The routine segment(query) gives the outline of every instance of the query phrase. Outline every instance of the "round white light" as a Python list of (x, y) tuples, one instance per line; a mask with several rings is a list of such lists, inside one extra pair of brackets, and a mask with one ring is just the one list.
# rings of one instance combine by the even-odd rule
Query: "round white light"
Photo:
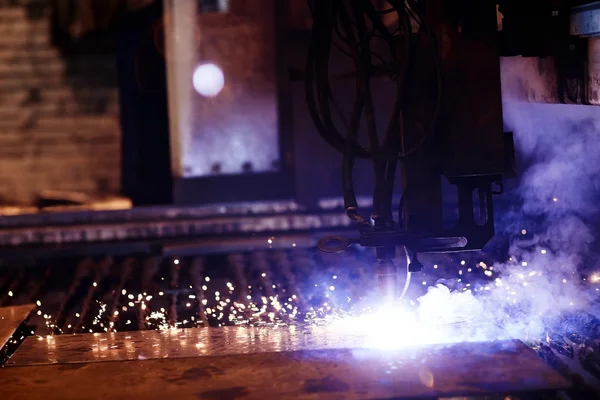
[(211, 63), (207, 63), (197, 67), (193, 74), (193, 85), (195, 90), (201, 95), (205, 97), (216, 97), (222, 90), (225, 83), (224, 75), (222, 69), (216, 65)]

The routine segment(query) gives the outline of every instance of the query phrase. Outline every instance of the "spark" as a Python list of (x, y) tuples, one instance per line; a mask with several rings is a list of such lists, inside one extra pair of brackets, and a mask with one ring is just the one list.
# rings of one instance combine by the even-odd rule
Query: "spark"
[[(506, 274), (501, 264), (488, 267), (483, 261), (459, 260), (454, 261), (465, 267), (453, 269), (453, 282), (459, 282), (459, 286), (455, 291), (445, 288), (434, 287), (427, 288), (428, 280), (421, 281), (428, 293), (420, 299), (405, 299), (386, 309), (365, 307), (357, 295), (348, 296), (337, 282), (348, 277), (328, 274), (303, 286), (297, 286), (313, 293), (295, 292), (285, 279), (280, 282), (265, 279), (272, 269), (263, 267), (256, 272), (261, 276), (250, 285), (244, 282), (223, 282), (227, 288), (218, 287), (222, 292), (217, 291), (211, 296), (206, 285), (183, 283), (166, 292), (176, 300), (176, 308), (186, 307), (180, 320), (178, 314), (170, 315), (172, 305), (144, 303), (153, 297), (147, 293), (139, 294), (123, 288), (120, 293), (130, 299), (128, 307), (138, 306), (149, 311), (140, 315), (147, 327), (164, 330), (201, 326), (219, 326), (234, 325), (264, 327), (292, 327), (333, 333), (337, 336), (358, 335), (355, 343), (360, 347), (403, 347), (422, 344), (451, 343), (462, 341), (497, 339), (500, 335), (498, 331), (491, 333), (473, 328), (471, 323), (485, 321), (485, 316), (478, 314), (471, 316), (468, 311), (479, 305), (471, 303), (490, 297), (501, 298), (506, 306), (532, 300), (540, 272), (522, 268), (528, 265), (526, 261), (516, 261), (509, 265), (515, 269)], [(101, 310), (92, 322), (94, 331), (124, 329), (133, 322), (126, 319), (127, 306), (117, 306), (120, 311), (103, 311), (100, 305)], [(327, 302), (318, 303), (309, 309), (303, 308), (305, 298), (312, 302), (317, 295)], [(600, 271), (588, 277), (590, 283), (600, 283)], [(473, 281), (480, 278), (475, 268), (482, 268), (484, 275), (492, 279)], [(234, 283), (245, 289), (238, 295), (234, 295)], [(52, 325), (50, 316), (44, 315), (48, 326)], [(539, 248), (533, 251), (546, 254), (547, 250)], [(150, 293), (164, 297), (164, 291)], [(430, 283), (438, 278), (426, 276)], [(206, 282), (210, 282), (210, 277), (199, 278)], [(459, 275), (466, 282), (460, 285)], [(433, 269), (438, 270), (438, 264), (434, 264)], [(95, 315), (87, 310), (86, 315)], [(214, 285), (221, 285), (219, 279)], [(106, 313), (111, 316), (107, 322)], [(535, 260), (526, 258), (533, 264)], [(495, 311), (487, 309), (491, 315)], [(568, 301), (563, 305), (574, 304)], [(130, 313), (136, 313), (134, 308)]]
[(438, 318), (419, 313), (405, 306), (389, 306), (378, 309), (369, 309), (358, 315), (327, 316), (323, 319), (328, 323), (317, 328), (318, 332), (334, 333), (341, 337), (352, 337), (360, 342), (360, 347), (386, 349), (401, 348), (429, 344), (455, 343), (461, 341), (476, 341), (477, 337), (470, 337), (466, 332), (456, 333), (456, 325), (449, 324), (447, 320), (440, 324)]

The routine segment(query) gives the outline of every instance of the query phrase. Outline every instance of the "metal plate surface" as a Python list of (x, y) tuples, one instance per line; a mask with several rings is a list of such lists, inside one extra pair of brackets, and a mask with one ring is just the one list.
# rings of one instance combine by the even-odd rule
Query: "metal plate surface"
[(0, 308), (0, 348), (2, 348), (8, 341), (22, 322), (26, 319), (29, 314), (35, 307), (32, 303), (27, 305), (9, 307), (4, 307)]
[(321, 399), (339, 398), (350, 399), (379, 399), (477, 395), (484, 393), (508, 393), (558, 389), (569, 385), (530, 349), (519, 341), (489, 343), (469, 343), (397, 350), (311, 350), (173, 359), (72, 364), (5, 368), (0, 371), (0, 386), (3, 391), (3, 399), (78, 399), (83, 398), (162, 399), (170, 397), (201, 399), (274, 399), (278, 398)]
[(31, 337), (27, 338), (5, 366), (22, 366), (136, 360), (232, 355), (307, 350), (356, 348), (365, 342), (365, 338), (355, 334), (330, 333), (318, 327), (299, 329), (288, 327), (277, 328), (271, 327), (225, 327), (221, 328), (193, 328), (177, 330), (143, 331)]
[(28, 337), (5, 366), (17, 366), (135, 360), (213, 356), (317, 349), (350, 347), (353, 338), (320, 334), (310, 330), (298, 330), (287, 328), (225, 327), (221, 328), (195, 328), (176, 330), (122, 332), (99, 334), (64, 335), (40, 337)]
[(363, 335), (350, 332), (333, 332), (318, 326), (302, 328), (290, 327), (229, 327), (219, 328), (198, 328), (106, 333), (28, 337), (7, 363), (6, 367), (57, 364), (88, 363), (110, 361), (117, 361), (235, 355), (295, 351), (334, 349), (363, 348), (372, 347), (372, 340)]

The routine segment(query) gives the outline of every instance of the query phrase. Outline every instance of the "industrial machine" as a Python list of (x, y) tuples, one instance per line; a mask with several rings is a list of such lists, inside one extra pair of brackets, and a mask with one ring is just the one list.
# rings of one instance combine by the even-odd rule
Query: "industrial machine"
[[(420, 271), (423, 267), (418, 260), (418, 253), (475, 250), (481, 249), (494, 234), (493, 194), (501, 194), (504, 175), (512, 172), (513, 149), (510, 134), (503, 133), (496, 8), (495, 2), (467, 1), (390, 1), (387, 9), (377, 10), (370, 1), (345, 2), (341, 1), (311, 2), (313, 25), (306, 84), (307, 100), (317, 129), (324, 139), (342, 153), (343, 164), (342, 171), (344, 206), (349, 217), (360, 226), (358, 244), (376, 248), (378, 260), (377, 275), (383, 290), (392, 291), (396, 284), (395, 247), (402, 246), (407, 253), (408, 273)], [(328, 82), (328, 66), (331, 43), (339, 44), (354, 64), (356, 72), (356, 98), (350, 115), (339, 117), (345, 124), (335, 124), (336, 100)], [(373, 162), (374, 179), (373, 208), (370, 216), (361, 214), (354, 194), (352, 169), (356, 158), (367, 158)], [(372, 81), (375, 74), (386, 74), (394, 88), (392, 96), (385, 99), (385, 105), (391, 111), (385, 125), (376, 120), (375, 100), (382, 95), (373, 89)], [(443, 229), (442, 175), (456, 188), (458, 215), (453, 226)], [(324, 238), (319, 245), (323, 251), (339, 251), (352, 242), (339, 238)], [(392, 205), (392, 199), (398, 166), (401, 171), (402, 196), (399, 205)], [(368, 144), (361, 144), (358, 131), (367, 131)], [(391, 22), (385, 20), (391, 14)]]
[[(376, 248), (378, 261), (377, 273), (381, 290), (394, 298), (397, 285), (396, 247), (404, 249), (408, 276), (423, 269), (418, 253), (454, 252), (481, 250), (495, 234), (493, 196), (503, 194), (505, 177), (514, 177), (516, 170), (512, 132), (503, 132), (501, 69), (500, 55), (524, 55), (528, 57), (557, 57), (557, 64), (578, 65), (581, 72), (587, 60), (581, 56), (582, 39), (568, 36), (572, 2), (535, 2), (524, 5), (514, 1), (426, 0), (389, 1), (379, 7), (372, 1), (309, 1), (313, 22), (306, 74), (306, 95), (311, 116), (321, 137), (340, 153), (344, 207), (348, 216), (358, 227), (359, 236), (351, 239), (338, 236), (322, 238), (318, 247), (325, 252), (340, 252), (352, 244)], [(342, 111), (329, 77), (334, 50), (343, 53), (354, 70), (355, 91), (351, 106)], [(374, 184), (371, 215), (359, 210), (354, 188), (353, 170), (356, 159), (368, 159), (372, 164)], [(577, 76), (577, 67), (569, 75), (576, 87), (586, 87), (587, 77)], [(393, 204), (394, 185), (400, 183), (402, 189), (399, 204)], [(540, 24), (537, 32), (525, 28), (532, 20)], [(444, 215), (444, 204), (454, 206), (454, 215)], [(388, 86), (385, 90), (377, 80), (387, 76)], [(576, 94), (570, 101), (588, 102)]]
[[(7, 398), (163, 398), (171, 395), (186, 398), (428, 398), (489, 395), (545, 398), (579, 380), (586, 381), (556, 398), (594, 398), (586, 386), (597, 382), (598, 319), (586, 314), (566, 317), (561, 329), (548, 323), (544, 337), (529, 337), (526, 344), (499, 336), (471, 342), (481, 320), (452, 322), (412, 349), (421, 321), (402, 314), (366, 314), (368, 326), (354, 323), (331, 329), (330, 320), (356, 321), (353, 311), (376, 274), (381, 295), (368, 305), (376, 308), (407, 293), (411, 274), (425, 270), (414, 297), (425, 294), (439, 279), (457, 275), (459, 260), (474, 270), (453, 294), (493, 283), (492, 269), (477, 271), (480, 255), (440, 256), (440, 268), (429, 269), (429, 254), (482, 250), (496, 232), (494, 212), (511, 191), (511, 178), (518, 174), (513, 136), (503, 121), (503, 102), (513, 99), (525, 102), (598, 104), (598, 4), (580, 1), (516, 0), (167, 0), (153, 3), (122, 24), (117, 49), (122, 102), (123, 186), (136, 207), (128, 210), (37, 214), (0, 219), (0, 346), (0, 385)], [(535, 288), (528, 286), (513, 310), (513, 294), (501, 305), (521, 318)], [(553, 299), (541, 274), (543, 300)], [(458, 339), (444, 335), (466, 327)], [(469, 309), (463, 301), (451, 311)]]

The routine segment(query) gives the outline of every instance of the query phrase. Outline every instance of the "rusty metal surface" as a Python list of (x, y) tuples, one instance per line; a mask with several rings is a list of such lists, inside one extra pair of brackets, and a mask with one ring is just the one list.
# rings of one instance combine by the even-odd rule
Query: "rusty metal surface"
[(97, 224), (49, 226), (42, 226), (0, 230), (0, 247), (10, 247), (28, 245), (48, 245), (136, 240), (166, 239), (229, 234), (248, 234), (264, 232), (296, 231), (345, 227), (350, 224), (349, 220), (343, 213), (335, 212), (330, 212), (319, 215), (309, 214), (284, 214), (263, 216), (255, 215), (231, 216), (218, 216), (210, 218), (188, 219), (154, 219), (147, 221), (137, 221), (127, 222), (119, 221)]
[(102, 334), (88, 334), (29, 337), (19, 348), (5, 366), (23, 366), (136, 360), (231, 355), (293, 351), (354, 348), (369, 347), (362, 344), (368, 342), (367, 338), (355, 333), (328, 332), (326, 328), (314, 326), (301, 328), (291, 327), (237, 327), (176, 329), (157, 331), (114, 332)]
[(39, 337), (29, 337), (7, 363), (6, 366), (21, 366), (109, 361), (216, 356), (302, 350), (312, 350), (328, 348), (344, 348), (356, 343), (359, 338), (353, 335), (328, 335), (318, 329), (263, 328), (253, 327), (226, 327), (222, 328), (193, 328), (177, 330), (118, 332), (99, 334), (64, 335)]
[(588, 65), (589, 93), (588, 95), (590, 104), (600, 105), (600, 37), (588, 38)]
[(599, 38), (590, 38), (588, 45), (588, 71), (587, 94), (585, 98), (578, 97), (575, 102), (566, 102), (559, 97), (559, 82), (558, 71), (556, 67), (556, 59), (552, 57), (541, 58), (527, 57), (501, 57), (502, 87), (503, 102), (516, 101), (534, 103), (561, 104), (581, 104), (600, 105), (600, 67), (598, 45)]
[(492, 343), (472, 343), (391, 351), (355, 350), (322, 350), (190, 358), (9, 368), (0, 371), (0, 385), (3, 391), (3, 399), (51, 399), (102, 398), (149, 399), (176, 396), (180, 398), (234, 398), (255, 399), (278, 398), (332, 398), (365, 399), (404, 398), (470, 395), (499, 392), (506, 393), (567, 388), (567, 382), (539, 359), (534, 352), (518, 341)]
[(119, 221), (125, 222), (142, 221), (157, 219), (165, 219), (174, 220), (203, 218), (217, 216), (261, 215), (274, 213), (299, 212), (300, 206), (292, 201), (262, 201), (264, 202), (225, 204), (183, 207), (177, 206), (163, 206), (141, 207), (125, 210), (99, 211), (91, 212), (79, 211), (73, 212), (51, 213), (32, 212), (28, 214), (23, 214), (5, 217), (0, 220), (0, 228), (33, 227), (43, 225), (58, 225), (104, 223)]
[(548, 57), (543, 59), (530, 57), (519, 57), (503, 57), (500, 62), (502, 79), (502, 93), (503, 101), (516, 101), (536, 103), (559, 103), (558, 94), (558, 85), (556, 68), (554, 58)]
[(4, 307), (0, 308), (0, 349), (5, 345), (22, 322), (26, 319), (29, 314), (36, 306), (32, 304), (20, 305), (22, 306)]

